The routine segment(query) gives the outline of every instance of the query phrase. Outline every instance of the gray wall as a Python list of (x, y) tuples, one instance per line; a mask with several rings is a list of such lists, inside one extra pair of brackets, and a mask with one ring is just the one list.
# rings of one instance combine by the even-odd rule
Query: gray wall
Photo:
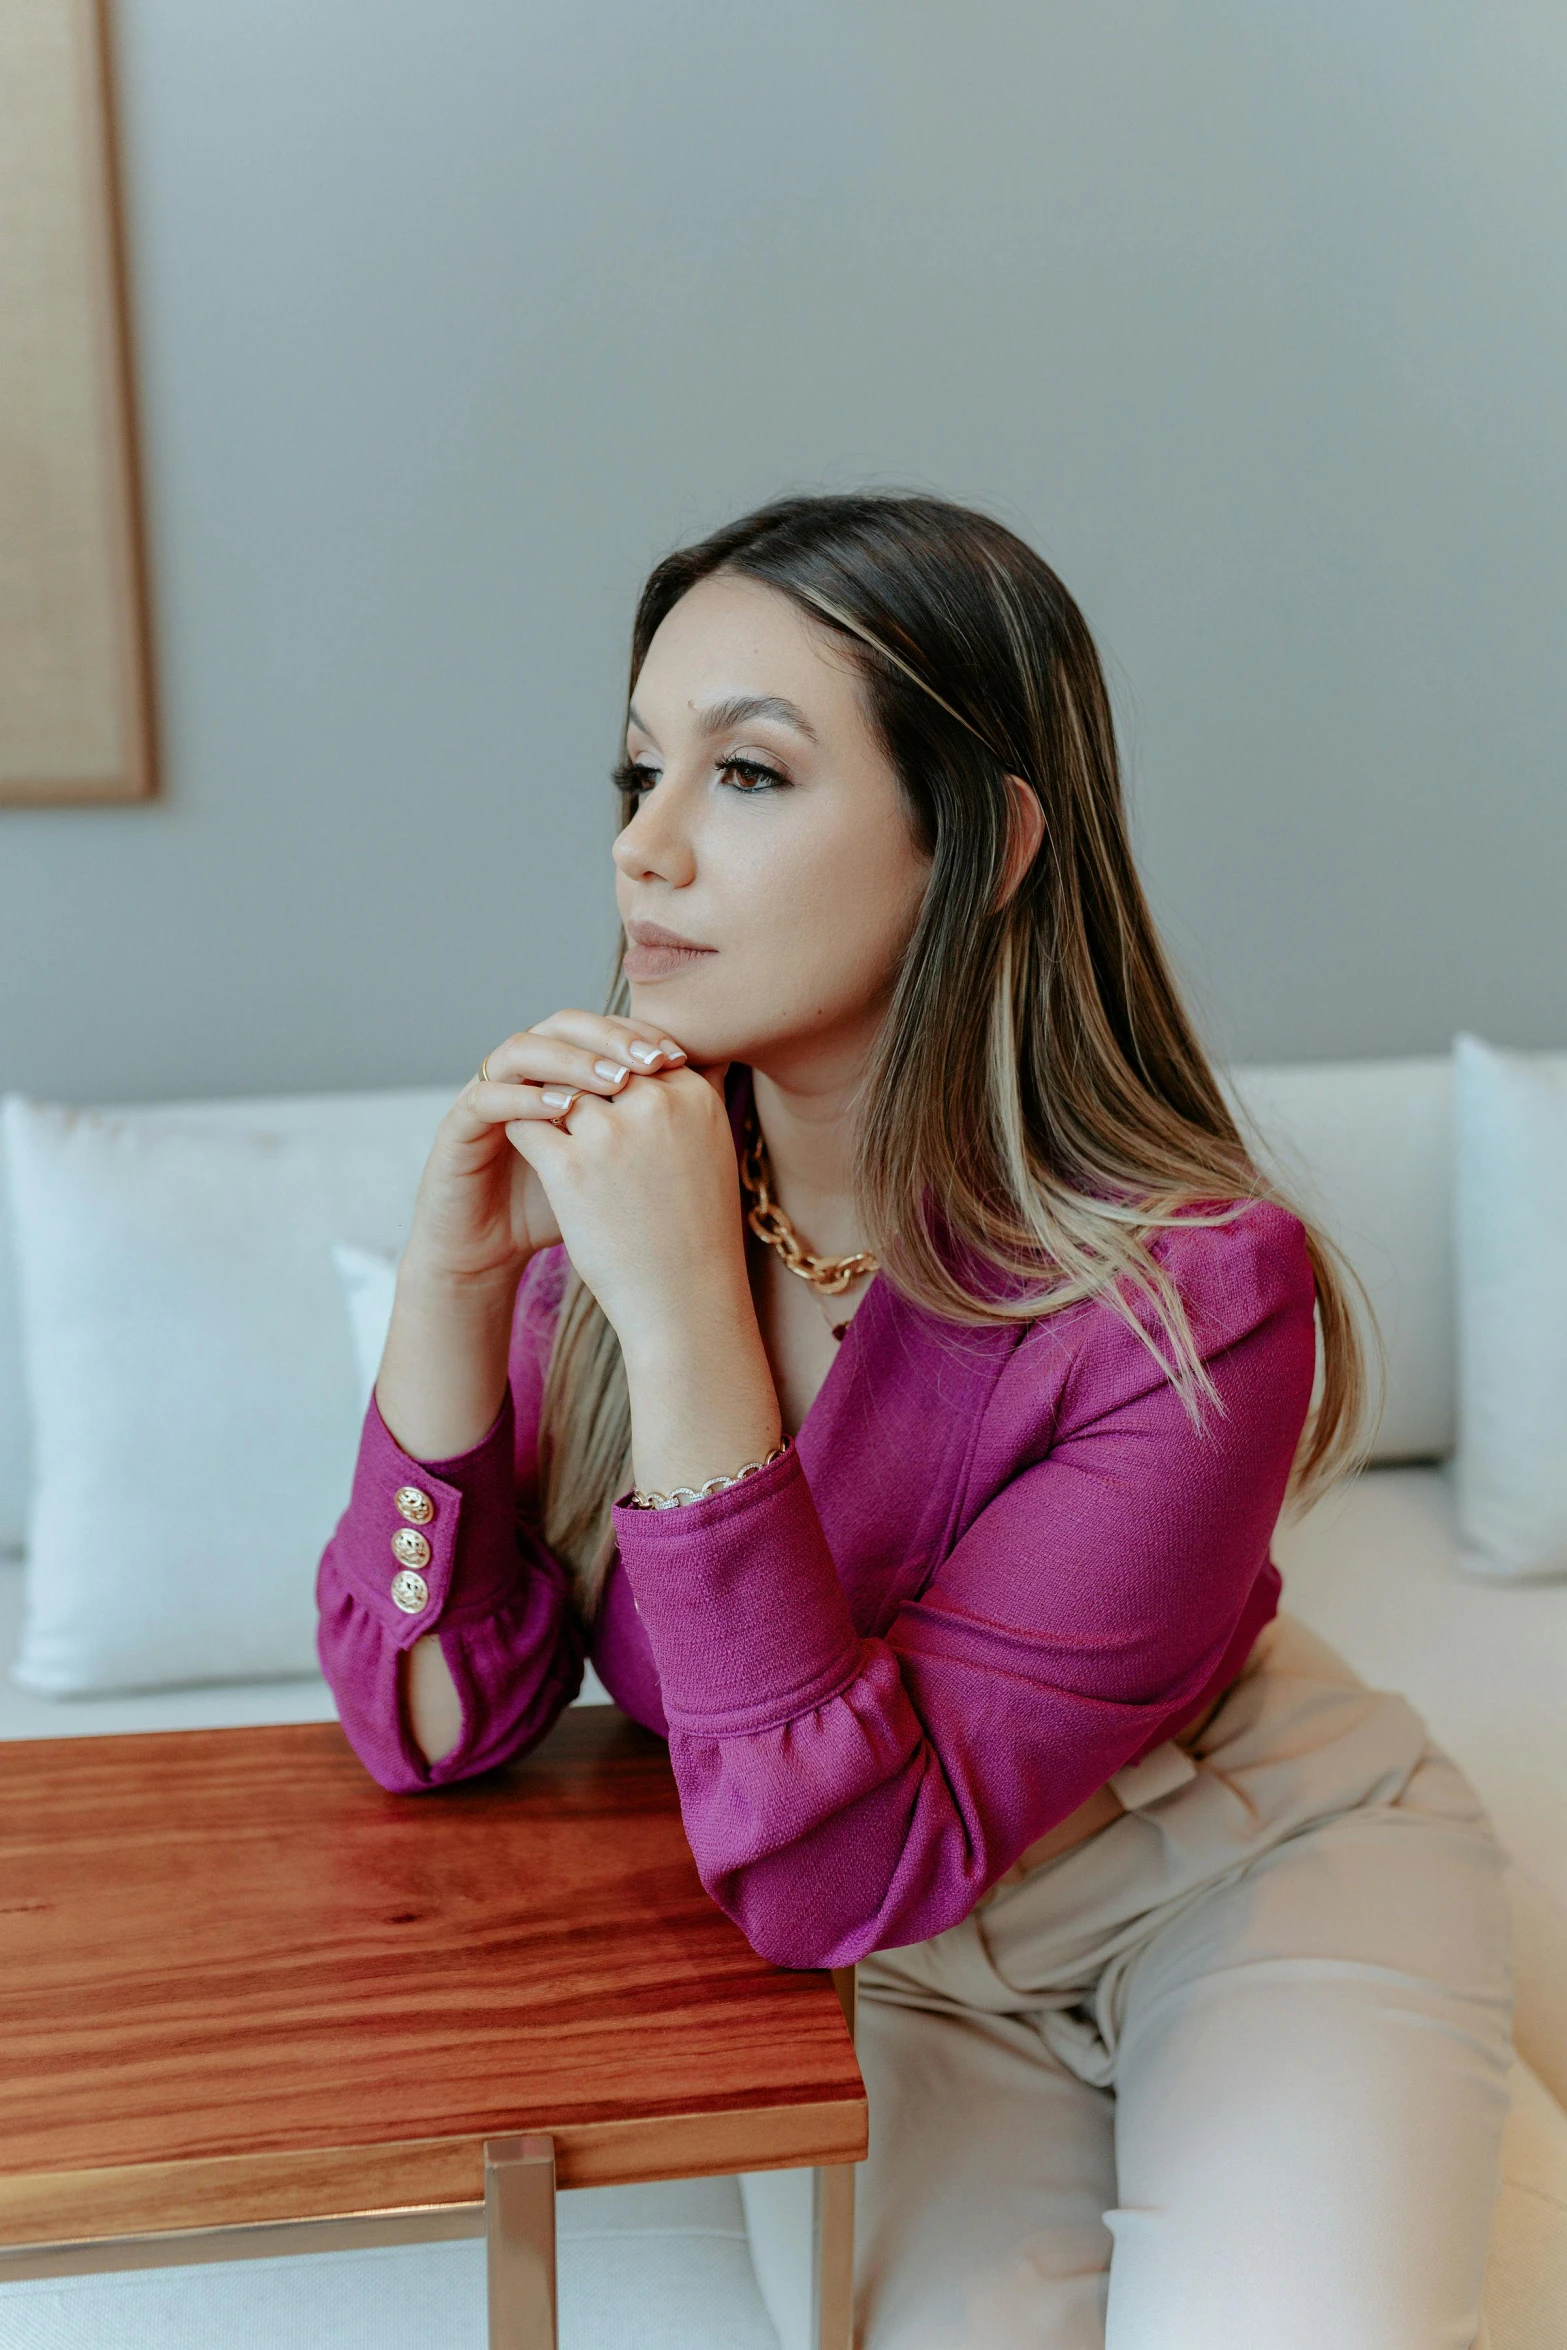
[(988, 504), (1035, 539), (1081, 597), (1114, 670), (1152, 893), (1218, 1047), (1254, 1059), (1441, 1049), (1459, 1024), (1516, 1044), (1567, 1043), (1567, 663), (1563, 656), (1567, 10), (1515, 0), (1135, 0), (789, 0), (767, 8), (717, 0), (121, 0), (123, 87), (169, 791), (156, 808), (0, 815), (0, 1080), (49, 1098), (100, 1099), (458, 1079), (507, 1028), (601, 993), (611, 939), (608, 785), (628, 614), (643, 567), (672, 542), (786, 485), (915, 482)]

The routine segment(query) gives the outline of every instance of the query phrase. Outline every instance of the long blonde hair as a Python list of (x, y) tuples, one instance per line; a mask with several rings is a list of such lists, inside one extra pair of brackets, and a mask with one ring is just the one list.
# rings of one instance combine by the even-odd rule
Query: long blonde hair
[[(871, 718), (899, 778), (915, 840), (932, 862), (925, 898), (857, 1104), (855, 1187), (863, 1231), (892, 1287), (943, 1320), (973, 1327), (1034, 1320), (1088, 1298), (1102, 1298), (1155, 1354), (1195, 1420), (1216, 1400), (1176, 1287), (1149, 1242), (1173, 1224), (1226, 1222), (1257, 1198), (1291, 1205), (1257, 1167), (1181, 1003), (1132, 860), (1108, 691), (1085, 619), (1054, 571), (1017, 536), (987, 516), (931, 497), (878, 494), (794, 498), (765, 507), (659, 564), (642, 593), (632, 634), (632, 688), (658, 625), (685, 592), (718, 571), (740, 574), (781, 591), (841, 640), (858, 665)], [(545, 1539), (570, 1566), (583, 1615), (594, 1612), (613, 1551), (610, 1505), (630, 1484), (630, 1408), (618, 1343), (598, 1304), (573, 1273), (563, 1298), (543, 1397), (540, 1462)], [(1325, 1235), (1302, 1217), (1316, 1287), (1321, 1346), (1318, 1388), (1292, 1471), (1291, 1497), (1304, 1503), (1363, 1457), (1369, 1378), (1350, 1290), (1373, 1337), (1365, 1295)], [(1004, 908), (995, 908), (1010, 839), (1010, 774), (1038, 794), (1045, 818), (1040, 850)], [(608, 1009), (629, 1008), (618, 959)]]

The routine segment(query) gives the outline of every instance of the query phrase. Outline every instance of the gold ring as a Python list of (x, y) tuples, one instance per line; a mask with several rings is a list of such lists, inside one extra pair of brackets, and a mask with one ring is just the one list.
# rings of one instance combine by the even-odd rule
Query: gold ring
[(477, 1073), (478, 1080), (485, 1083), (492, 1082), (488, 1069), (488, 1056), (486, 1053)]
[(550, 1121), (558, 1128), (569, 1133), (569, 1128), (566, 1123), (575, 1105), (576, 1100), (582, 1097), (583, 1089), (572, 1089), (569, 1099), (557, 1116)]

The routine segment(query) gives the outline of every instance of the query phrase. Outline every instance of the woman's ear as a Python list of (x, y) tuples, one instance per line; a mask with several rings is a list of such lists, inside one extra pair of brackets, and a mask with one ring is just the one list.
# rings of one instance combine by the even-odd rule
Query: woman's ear
[(1044, 812), (1037, 794), (1022, 778), (1008, 773), (1004, 779), (1010, 791), (1008, 852), (995, 907), (997, 913), (1005, 908), (1031, 866), (1043, 836)]

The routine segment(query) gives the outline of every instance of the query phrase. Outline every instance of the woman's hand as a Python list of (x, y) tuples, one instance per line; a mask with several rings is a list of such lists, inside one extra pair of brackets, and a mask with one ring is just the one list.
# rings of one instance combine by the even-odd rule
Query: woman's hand
[(472, 1079), (440, 1124), (419, 1185), (412, 1231), (399, 1266), (393, 1313), (376, 1385), (376, 1400), (389, 1431), (407, 1453), (425, 1462), (456, 1458), (481, 1440), (496, 1418), (506, 1387), (508, 1346), (518, 1278), (529, 1257), (562, 1236), (545, 1189), (511, 1138), (530, 1131), (547, 1131), (574, 1087), (607, 1114), (610, 1096), (657, 1088), (631, 1073), (655, 1074), (682, 1067), (682, 1049), (651, 1025), (568, 1009), (510, 1038), (488, 1054), (488, 1080)]
[(540, 1176), (512, 1142), (530, 1124), (546, 1125), (560, 1114), (568, 1088), (602, 1101), (625, 1091), (634, 1074), (662, 1073), (684, 1062), (683, 1049), (649, 1024), (567, 1009), (505, 1040), (486, 1057), (488, 1079), (472, 1078), (440, 1124), (419, 1187), (404, 1263), (424, 1281), (515, 1281), (531, 1255), (562, 1237)]
[(708, 1076), (688, 1067), (669, 1071), (657, 1084), (631, 1084), (612, 1099), (587, 1093), (572, 1106), (567, 1130), (531, 1117), (508, 1126), (507, 1135), (520, 1161), (534, 1173), (576, 1270), (615, 1328), (626, 1352), (719, 1299), (730, 1300), (747, 1288), (736, 1159), (718, 1071)]
[(769, 1452), (780, 1438), (779, 1404), (748, 1285), (736, 1155), (722, 1089), (723, 1067), (700, 1072), (688, 1066), (671, 1070), (655, 1084), (631, 1084), (611, 1100), (588, 1094), (571, 1107), (567, 1130), (536, 1120), (518, 1121), (506, 1130), (515, 1150), (537, 1172), (576, 1272), (593, 1293), (620, 1340), (631, 1395), (634, 1477), (645, 1488), (699, 1483)]

